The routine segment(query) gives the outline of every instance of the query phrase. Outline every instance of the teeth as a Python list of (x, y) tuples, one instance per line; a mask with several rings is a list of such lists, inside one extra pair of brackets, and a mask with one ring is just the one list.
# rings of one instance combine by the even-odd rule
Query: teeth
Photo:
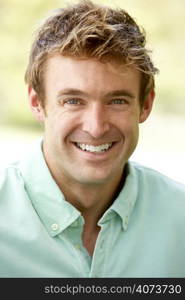
[(98, 146), (95, 146), (86, 144), (76, 143), (78, 147), (84, 151), (93, 152), (99, 153), (107, 151), (112, 145), (112, 143), (103, 144)]

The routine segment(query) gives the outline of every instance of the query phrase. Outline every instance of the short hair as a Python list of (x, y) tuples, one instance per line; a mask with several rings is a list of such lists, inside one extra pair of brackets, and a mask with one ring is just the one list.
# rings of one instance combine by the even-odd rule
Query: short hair
[(144, 30), (140, 29), (133, 18), (123, 9), (119, 8), (115, 9), (106, 6), (95, 4), (88, 0), (84, 0), (61, 9), (57, 9), (54, 14), (45, 20), (38, 30), (30, 52), (29, 61), (25, 75), (25, 82), (32, 86), (39, 96), (44, 107), (44, 101), (41, 96), (44, 92), (43, 80), (44, 78), (44, 67), (48, 58), (54, 54), (58, 53), (64, 56), (69, 56), (79, 58), (95, 58), (101, 61), (104, 61), (113, 59), (118, 60), (122, 63), (128, 65), (133, 65), (141, 72), (140, 101), (141, 105), (151, 89), (154, 89), (154, 76), (158, 70), (154, 66), (149, 55), (149, 51), (145, 47), (146, 39)]

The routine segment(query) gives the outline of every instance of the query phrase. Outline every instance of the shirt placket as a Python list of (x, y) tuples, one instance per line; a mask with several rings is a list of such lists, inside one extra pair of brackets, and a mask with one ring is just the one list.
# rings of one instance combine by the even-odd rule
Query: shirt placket
[(91, 258), (88, 253), (86, 249), (84, 248), (82, 240), (83, 224), (83, 219), (84, 218), (80, 217), (70, 225), (67, 229), (65, 235), (68, 239), (72, 245), (74, 252), (74, 256), (75, 254), (79, 263), (79, 277), (88, 277), (90, 270), (91, 262)]
[(104, 268), (106, 256), (108, 239), (107, 224), (103, 224), (100, 231), (97, 239), (92, 259), (91, 268), (90, 270), (89, 277), (93, 277), (95, 278), (102, 277), (104, 272)]

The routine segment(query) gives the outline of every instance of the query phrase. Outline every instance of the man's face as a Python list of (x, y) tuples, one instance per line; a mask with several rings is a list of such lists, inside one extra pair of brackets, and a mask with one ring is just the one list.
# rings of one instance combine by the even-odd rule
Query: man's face
[[(103, 63), (94, 59), (81, 60), (57, 55), (48, 59), (47, 65), (45, 71), (44, 83), (45, 91), (45, 113), (38, 103), (39, 111), (39, 117), (44, 123), (45, 130), (43, 147), (46, 160), (51, 171), (61, 177), (67, 179), (69, 183), (92, 184), (105, 184), (121, 176), (125, 164), (137, 145), (138, 139), (138, 124), (146, 119), (151, 108), (153, 98), (149, 96), (149, 102), (141, 109), (139, 104), (140, 84), (140, 73), (132, 67), (121, 66), (117, 63)], [(30, 93), (31, 103), (35, 98), (34, 91), (31, 88)]]

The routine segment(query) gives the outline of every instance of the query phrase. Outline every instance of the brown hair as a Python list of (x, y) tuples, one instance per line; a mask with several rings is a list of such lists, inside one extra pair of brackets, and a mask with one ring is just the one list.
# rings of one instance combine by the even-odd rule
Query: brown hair
[(148, 51), (145, 47), (146, 40), (145, 34), (125, 10), (121, 9), (115, 9), (108, 7), (95, 4), (90, 1), (86, 0), (74, 5), (70, 5), (65, 8), (56, 10), (54, 14), (45, 20), (42, 26), (39, 28), (32, 46), (28, 65), (25, 76), (25, 81), (33, 87), (42, 100), (44, 106), (42, 94), (44, 94), (43, 77), (45, 63), (48, 58), (55, 53), (60, 53), (61, 55), (82, 58), (96, 58), (100, 60), (118, 59), (121, 63), (134, 65), (140, 71), (142, 75), (140, 94), (140, 99), (141, 105), (150, 90), (154, 88), (154, 74), (158, 71), (154, 66), (149, 56)]

